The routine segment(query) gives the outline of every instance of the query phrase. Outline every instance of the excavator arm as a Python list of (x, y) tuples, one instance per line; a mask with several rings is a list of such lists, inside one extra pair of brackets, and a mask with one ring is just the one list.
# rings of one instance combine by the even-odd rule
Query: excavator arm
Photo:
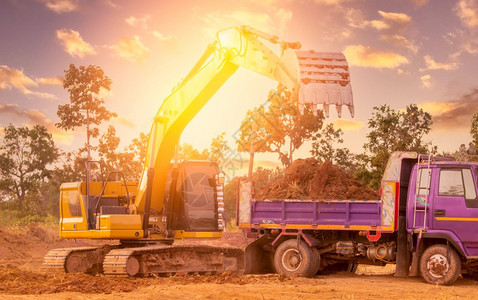
[[(149, 217), (149, 211), (162, 212), (164, 207), (165, 183), (167, 179), (170, 163), (180, 136), (187, 125), (225, 82), (240, 66), (268, 77), (284, 85), (297, 96), (301, 97), (300, 102), (301, 108), (305, 105), (313, 105), (316, 110), (316, 104), (323, 104), (328, 107), (329, 103), (337, 106), (348, 105), (353, 114), (352, 96), (348, 76), (348, 67), (344, 58), (336, 55), (319, 55), (312, 51), (307, 52), (305, 59), (297, 56), (294, 50), (300, 48), (300, 43), (281, 42), (278, 37), (267, 34), (247, 26), (229, 28), (217, 33), (217, 40), (207, 48), (205, 52), (190, 72), (163, 102), (156, 115), (151, 129), (146, 158), (136, 198), (130, 207), (130, 212), (143, 212), (143, 229), (147, 237)], [(281, 46), (281, 56), (277, 55), (264, 44), (261, 39)], [(334, 89), (333, 93), (326, 94), (332, 85)], [(299, 93), (300, 86), (307, 93)]]

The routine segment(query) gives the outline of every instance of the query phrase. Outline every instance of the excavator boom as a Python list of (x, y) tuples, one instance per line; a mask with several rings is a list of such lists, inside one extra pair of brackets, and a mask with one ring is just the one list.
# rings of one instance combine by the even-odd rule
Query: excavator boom
[[(180, 136), (186, 126), (224, 83), (240, 66), (270, 78), (284, 85), (294, 94), (298, 96), (301, 107), (312, 105), (316, 111), (318, 104), (322, 104), (327, 111), (330, 104), (335, 104), (340, 117), (342, 105), (347, 105), (353, 116), (353, 105), (347, 64), (344, 56), (339, 53), (319, 53), (311, 51), (296, 51), (300, 46), (300, 42), (281, 42), (278, 37), (266, 34), (247, 26), (231, 28), (218, 32), (216, 41), (208, 47), (204, 54), (185, 78), (162, 103), (153, 122), (146, 160), (133, 210), (142, 211), (147, 215), (149, 210), (162, 211), (166, 179), (171, 159)], [(281, 46), (281, 56), (277, 55), (260, 40), (262, 39)], [(151, 183), (148, 190), (148, 179)]]

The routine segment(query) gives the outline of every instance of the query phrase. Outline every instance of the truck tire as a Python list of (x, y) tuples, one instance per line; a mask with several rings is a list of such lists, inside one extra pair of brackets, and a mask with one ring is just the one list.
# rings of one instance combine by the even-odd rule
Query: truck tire
[(427, 283), (442, 285), (449, 285), (456, 281), (461, 272), (461, 263), (459, 257), (454, 249), (441, 244), (429, 246), (421, 255), (419, 268), (422, 276)]
[(320, 256), (317, 251), (307, 245), (304, 241), (300, 240), (299, 242), (295, 239), (289, 239), (280, 244), (275, 253), (274, 258), (274, 266), (277, 272), (277, 273), (292, 277), (296, 276), (301, 277), (309, 277), (316, 274), (320, 265)]
[(336, 273), (341, 272), (355, 273), (357, 269), (359, 263), (352, 261), (348, 262), (342, 262), (330, 265), (325, 266), (320, 272), (322, 274), (332, 274)]

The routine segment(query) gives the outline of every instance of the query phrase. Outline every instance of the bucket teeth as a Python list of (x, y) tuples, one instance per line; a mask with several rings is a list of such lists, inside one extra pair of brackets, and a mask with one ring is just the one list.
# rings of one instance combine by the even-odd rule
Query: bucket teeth
[(345, 56), (341, 53), (316, 52), (312, 50), (306, 51), (295, 51), (298, 59), (300, 72), (300, 85), (299, 100), (301, 105), (312, 105), (312, 109), (316, 110), (317, 105), (322, 105), (326, 116), (329, 117), (329, 105), (335, 105), (339, 118), (342, 114), (342, 106), (347, 106), (352, 117), (354, 116), (353, 105), (353, 98), (350, 80), (349, 67)]

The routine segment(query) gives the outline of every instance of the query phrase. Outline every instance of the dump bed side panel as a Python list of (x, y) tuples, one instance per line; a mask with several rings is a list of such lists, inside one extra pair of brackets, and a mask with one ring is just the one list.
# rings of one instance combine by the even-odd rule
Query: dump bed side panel
[(290, 201), (285, 200), (281, 201), (251, 201), (251, 223), (256, 224), (274, 224), (315, 225), (340, 225), (346, 227), (356, 225), (379, 226), (381, 223), (381, 201), (356, 201), (352, 200), (342, 201)]

